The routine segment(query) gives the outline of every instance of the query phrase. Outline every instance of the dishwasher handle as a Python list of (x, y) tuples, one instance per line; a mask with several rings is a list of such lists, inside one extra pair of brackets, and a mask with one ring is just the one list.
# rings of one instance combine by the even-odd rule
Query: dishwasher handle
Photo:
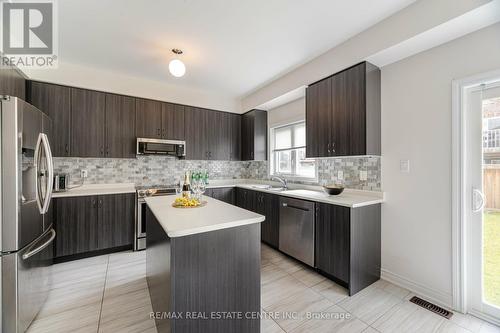
[(282, 205), (283, 207), (287, 207), (296, 209), (308, 212), (309, 211), (310, 211), (309, 209), (293, 205), (289, 204), (285, 202), (283, 202)]

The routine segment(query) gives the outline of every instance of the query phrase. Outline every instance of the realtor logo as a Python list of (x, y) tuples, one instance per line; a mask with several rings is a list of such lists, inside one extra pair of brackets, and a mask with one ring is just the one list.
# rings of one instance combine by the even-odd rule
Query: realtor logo
[(54, 68), (57, 57), (55, 53), (56, 45), (54, 36), (56, 36), (56, 26), (55, 3), (50, 1), (29, 2), (23, 1), (2, 2), (2, 26), (2, 64), (10, 63), (19, 67), (46, 67)]

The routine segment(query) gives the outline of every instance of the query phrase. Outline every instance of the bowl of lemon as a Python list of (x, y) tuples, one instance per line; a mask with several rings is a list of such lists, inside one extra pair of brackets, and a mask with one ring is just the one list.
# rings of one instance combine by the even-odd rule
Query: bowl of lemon
[(172, 204), (173, 207), (178, 208), (195, 208), (204, 206), (208, 202), (204, 201), (200, 201), (194, 198), (178, 197), (180, 198), (176, 198)]

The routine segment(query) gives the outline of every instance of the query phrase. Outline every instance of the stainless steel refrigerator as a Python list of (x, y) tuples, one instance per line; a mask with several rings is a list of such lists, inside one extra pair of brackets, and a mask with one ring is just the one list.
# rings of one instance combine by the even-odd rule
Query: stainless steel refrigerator
[(2, 332), (15, 333), (25, 332), (43, 305), (51, 286), (51, 268), (53, 256), (53, 241), (56, 233), (52, 227), (51, 206), (51, 198), (53, 183), (53, 164), (49, 141), (52, 121), (40, 110), (18, 98), (0, 95), (0, 118), (1, 124), (0, 141), (0, 188), (1, 192), (0, 211), (1, 215), (0, 236), (1, 263), (0, 268), (1, 290), (1, 312)]

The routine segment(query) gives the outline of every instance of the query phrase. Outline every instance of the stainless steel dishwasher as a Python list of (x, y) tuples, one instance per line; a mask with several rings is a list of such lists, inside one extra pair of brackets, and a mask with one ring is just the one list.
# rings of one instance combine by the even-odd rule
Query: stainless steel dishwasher
[(315, 227), (315, 206), (314, 202), (283, 197), (280, 197), (279, 243), (279, 249), (283, 252), (313, 267), (314, 267), (314, 249)]

